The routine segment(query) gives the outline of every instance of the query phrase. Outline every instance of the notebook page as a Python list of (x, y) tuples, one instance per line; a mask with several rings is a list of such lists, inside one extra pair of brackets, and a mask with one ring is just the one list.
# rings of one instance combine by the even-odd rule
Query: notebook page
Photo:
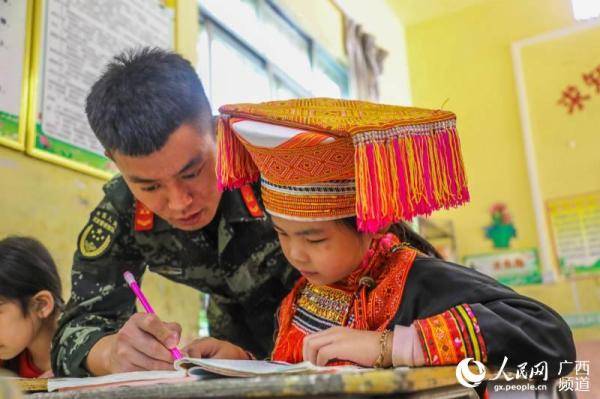
[(158, 371), (142, 371), (111, 374), (98, 377), (74, 378), (54, 378), (48, 380), (48, 391), (51, 392), (61, 389), (72, 388), (119, 383), (124, 382), (139, 381), (175, 379), (186, 377), (187, 374), (185, 370), (162, 370)]

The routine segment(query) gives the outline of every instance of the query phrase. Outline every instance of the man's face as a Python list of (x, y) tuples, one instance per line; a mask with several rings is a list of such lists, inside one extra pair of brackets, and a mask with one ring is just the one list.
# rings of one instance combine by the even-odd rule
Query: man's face
[(191, 124), (184, 124), (173, 132), (166, 143), (160, 150), (145, 156), (128, 156), (116, 151), (112, 153), (112, 157), (134, 196), (156, 214), (173, 226), (182, 230), (192, 231), (202, 228), (211, 222), (216, 213), (221, 196), (217, 188), (215, 168), (216, 160), (216, 146), (214, 137), (209, 133), (200, 133), (197, 127)]

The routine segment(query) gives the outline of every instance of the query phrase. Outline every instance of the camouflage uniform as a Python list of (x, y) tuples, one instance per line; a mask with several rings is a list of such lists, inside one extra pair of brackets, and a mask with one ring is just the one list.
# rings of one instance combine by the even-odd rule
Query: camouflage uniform
[[(210, 295), (208, 314), (211, 335), (237, 344), (261, 357), (267, 355), (272, 349), (275, 311), (280, 301), (291, 288), (297, 275), (285, 260), (273, 229), (265, 219), (252, 217), (238, 190), (223, 193), (217, 215), (209, 225), (200, 230), (189, 232), (173, 228), (166, 222), (155, 215), (153, 228), (147, 232), (134, 230), (135, 200), (122, 177), (116, 177), (104, 186), (105, 197), (91, 214), (90, 220), (80, 234), (72, 271), (72, 294), (61, 319), (52, 346), (52, 368), (58, 376), (84, 376), (89, 374), (84, 361), (92, 346), (101, 338), (118, 330), (135, 310), (135, 298), (122, 277), (123, 270), (130, 270), (139, 280), (147, 269), (169, 279), (192, 287)], [(260, 191), (255, 185), (253, 190), (257, 197)]]

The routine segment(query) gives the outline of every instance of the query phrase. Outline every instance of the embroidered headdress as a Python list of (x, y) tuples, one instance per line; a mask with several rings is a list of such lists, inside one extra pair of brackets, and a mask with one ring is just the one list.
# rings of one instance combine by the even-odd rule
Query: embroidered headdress
[(262, 196), (266, 210), (272, 214), (291, 219), (308, 221), (327, 220), (356, 216), (359, 230), (373, 233), (392, 223), (431, 213), (438, 209), (458, 206), (468, 201), (469, 197), (457, 133), (455, 115), (448, 111), (386, 105), (357, 101), (322, 98), (310, 98), (252, 104), (226, 105), (220, 108), (221, 115), (218, 124), (218, 147), (217, 174), (220, 189), (233, 189), (262, 178)]

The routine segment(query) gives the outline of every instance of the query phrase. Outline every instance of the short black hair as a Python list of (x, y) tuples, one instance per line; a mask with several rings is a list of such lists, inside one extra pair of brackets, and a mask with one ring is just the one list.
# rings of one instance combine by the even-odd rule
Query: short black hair
[(107, 66), (104, 72), (91, 88), (86, 100), (86, 114), (92, 130), (105, 149), (110, 152), (116, 151), (129, 156), (141, 156), (148, 155), (162, 148), (171, 134), (182, 125), (188, 123), (197, 125), (200, 132), (212, 131), (211, 116), (211, 109), (202, 84), (191, 63), (176, 53), (158, 48), (145, 47), (128, 50), (116, 56)]
[(42, 290), (47, 290), (53, 295), (55, 303), (55, 310), (63, 307), (60, 278), (58, 274), (56, 265), (47, 249), (38, 240), (28, 237), (10, 236), (0, 241), (0, 298), (19, 303), (24, 314), (28, 314), (30, 299)]

